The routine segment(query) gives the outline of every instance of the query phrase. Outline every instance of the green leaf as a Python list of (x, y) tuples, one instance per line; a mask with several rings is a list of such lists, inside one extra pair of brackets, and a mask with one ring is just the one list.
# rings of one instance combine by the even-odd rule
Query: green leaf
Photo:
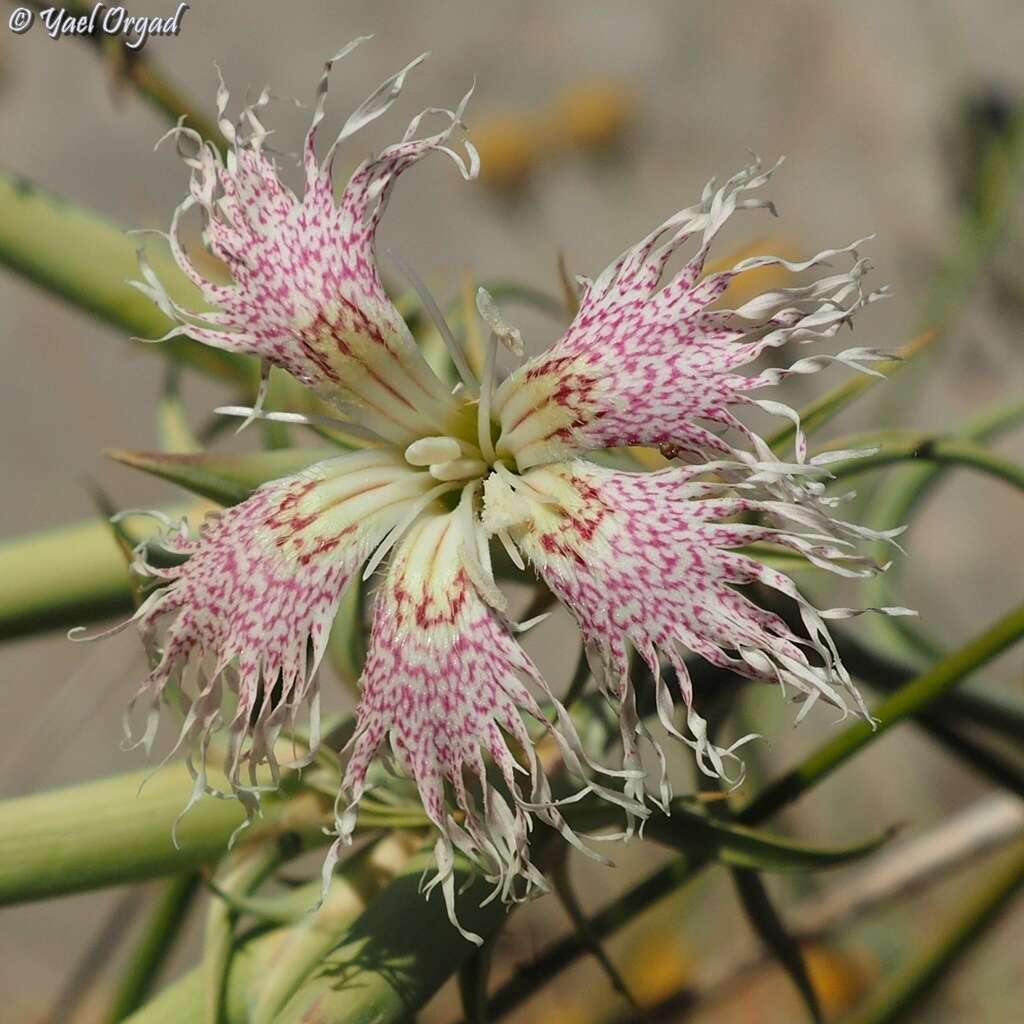
[(244, 500), (257, 487), (263, 483), (298, 471), (313, 463), (338, 456), (338, 450), (333, 448), (290, 448), (239, 454), (212, 452), (178, 454), (154, 451), (106, 450), (105, 454), (116, 461), (145, 471), (223, 505), (231, 505)]
[(692, 810), (677, 800), (673, 801), (671, 816), (654, 815), (645, 824), (645, 835), (694, 858), (713, 860), (735, 867), (778, 872), (820, 870), (853, 862), (873, 853), (892, 837), (891, 830), (862, 843), (844, 847), (818, 847), (770, 835), (733, 822), (714, 819)]
[[(43, 288), (127, 334), (141, 338), (161, 338), (173, 325), (149, 299), (126, 283), (139, 277), (137, 251), (141, 242), (110, 221), (43, 190), (27, 179), (0, 174), (0, 262)], [(148, 347), (152, 350), (215, 376), (251, 387), (259, 376), (254, 359), (227, 353), (182, 337)], [(188, 308), (202, 308), (199, 292), (179, 271), (165, 247), (153, 246), (148, 259), (173, 298)]]

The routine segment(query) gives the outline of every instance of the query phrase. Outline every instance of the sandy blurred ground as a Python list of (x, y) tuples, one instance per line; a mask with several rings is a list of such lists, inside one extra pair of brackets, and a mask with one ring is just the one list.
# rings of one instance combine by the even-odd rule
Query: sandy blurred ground
[[(782, 218), (747, 214), (722, 247), (761, 237), (788, 255), (807, 254), (878, 231), (869, 253), (895, 295), (859, 317), (857, 344), (896, 346), (911, 336), (928, 275), (955, 242), (954, 176), (949, 147), (969, 98), (985, 90), (1013, 98), (1024, 92), (1024, 10), (1018, 2), (691, 4), (544, 3), (210, 2), (195, 0), (180, 39), (154, 40), (147, 52), (205, 106), (212, 106), (215, 58), (238, 95), (269, 82), (279, 94), (309, 98), (323, 60), (356, 34), (378, 35), (335, 71), (329, 108), (334, 124), (377, 83), (423, 49), (434, 51), (395, 111), (351, 144), (338, 161), (342, 173), (374, 146), (392, 140), (421, 105), (454, 102), (478, 75), (468, 126), (500, 133), (523, 116), (544, 117), (568, 88), (609, 80), (637, 110), (616, 156), (565, 149), (537, 163), (522, 195), (503, 198), (485, 185), (467, 185), (440, 159), (402, 179), (380, 235), (444, 294), (455, 292), (463, 268), (555, 289), (559, 249), (573, 272), (591, 274), (675, 209), (694, 201), (708, 178), (738, 170), (751, 150), (788, 159), (771, 188)], [(86, 482), (97, 478), (124, 504), (162, 500), (167, 492), (101, 460), (104, 446), (146, 447), (154, 443), (153, 404), (161, 385), (158, 359), (128, 349), (117, 335), (7, 275), (0, 278), (0, 350), (3, 359), (1, 536), (10, 536), (94, 514)], [(116, 96), (90, 48), (73, 40), (51, 41), (37, 27), (26, 36), (0, 35), (0, 118), (5, 166), (129, 226), (164, 226), (184, 190), (185, 176), (170, 147), (151, 151), (165, 123), (129, 94)], [(5, 797), (135, 767), (140, 758), (118, 750), (121, 708), (139, 676), (141, 657), (131, 636), (85, 650), (48, 636), (0, 647), (0, 789)], [(951, 645), (968, 637), (1019, 597), (1024, 574), (1019, 507), (995, 484), (962, 477), (942, 491), (912, 534), (905, 600)], [(1021, 319), (1008, 316), (988, 275), (954, 331), (909, 388), (910, 403), (888, 394), (862, 404), (843, 429), (901, 422), (942, 430), (972, 410), (1021, 393)], [(885, 741), (788, 819), (813, 834), (841, 841), (893, 820), (933, 821), (980, 790), (924, 741), (903, 734)], [(31, 1020), (44, 1010), (90, 942), (114, 896), (102, 894), (0, 912), (0, 1020)], [(1006, 1021), (1022, 995), (1016, 954), (1024, 933), (1021, 915), (1006, 921), (919, 1021)], [(720, 880), (664, 913), (682, 946), (703, 955), (737, 927)], [(830, 726), (825, 714), (792, 734), (786, 708), (763, 731), (778, 738), (764, 753), (769, 765), (787, 762)], [(561, 923), (557, 910), (532, 909), (508, 941), (512, 957), (526, 958)], [(282, 105), (274, 112), (285, 149), (296, 148), (309, 114)], [(915, 932), (941, 902), (941, 892), (900, 921), (905, 934)], [(990, 677), (1020, 686), (1020, 653), (994, 667)], [(734, 1019), (789, 1020), (795, 1009), (780, 985), (770, 1015)], [(551, 326), (525, 316), (534, 348), (551, 341)], [(554, 628), (534, 641), (552, 659), (562, 641)], [(207, 410), (216, 394), (206, 385), (193, 390), (196, 410)], [(129, 5), (137, 13), (167, 13), (162, 1)], [(620, 881), (587, 871), (598, 892)], [(623, 871), (635, 873), (643, 862), (627, 851)], [(1012, 248), (1009, 273), (1024, 286)], [(614, 1006), (604, 980), (593, 991)]]

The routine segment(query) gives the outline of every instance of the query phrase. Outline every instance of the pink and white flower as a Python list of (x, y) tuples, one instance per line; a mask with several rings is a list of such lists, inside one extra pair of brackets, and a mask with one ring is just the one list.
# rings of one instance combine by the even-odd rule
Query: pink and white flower
[[(175, 213), (168, 238), (175, 259), (215, 311), (194, 313), (177, 306), (145, 265), (143, 289), (177, 322), (174, 332), (284, 368), (338, 408), (338, 418), (369, 445), (268, 484), (208, 522), (198, 537), (170, 528), (164, 546), (188, 558), (174, 569), (158, 569), (143, 558), (139, 570), (165, 580), (134, 616), (157, 656), (140, 692), (154, 708), (144, 741), (152, 741), (158, 705), (172, 679), (193, 694), (178, 744), (203, 752), (219, 722), (223, 686), (237, 694), (226, 768), (232, 788), (253, 809), (258, 800), (255, 768), (274, 761), (274, 739), (299, 709), (317, 718), (317, 670), (344, 587), (389, 560), (378, 584), (356, 729), (348, 750), (336, 847), (351, 838), (372, 761), (385, 751), (414, 781), (437, 834), (437, 877), (454, 920), (453, 855), (460, 849), (482, 869), (505, 900), (544, 886), (528, 850), (532, 821), (541, 819), (575, 843), (534, 747), (541, 730), (554, 737), (563, 764), (582, 789), (617, 803), (635, 821), (671, 796), (664, 770), (653, 778), (642, 770), (641, 747), (663, 753), (639, 713), (629, 670), (632, 650), (650, 667), (660, 724), (692, 749), (704, 773), (727, 777), (739, 743), (716, 746), (694, 704), (685, 658), (693, 653), (742, 677), (775, 682), (809, 706), (820, 700), (867, 715), (829, 636), (826, 620), (851, 610), (817, 611), (788, 577), (742, 550), (757, 541), (781, 545), (816, 565), (848, 577), (877, 571), (853, 549), (858, 538), (879, 536), (833, 518), (824, 460), (809, 459), (798, 429), (795, 462), (780, 461), (740, 415), (749, 405), (799, 422), (793, 409), (756, 396), (791, 375), (813, 373), (835, 361), (862, 370), (881, 353), (864, 347), (802, 358), (782, 368), (748, 369), (767, 350), (826, 341), (881, 292), (863, 292), (868, 264), (851, 245), (797, 264), (765, 256), (744, 260), (726, 272), (703, 273), (715, 235), (735, 212), (771, 206), (758, 195), (772, 174), (757, 161), (668, 220), (583, 287), (578, 314), (559, 341), (497, 382), (495, 352), (500, 343), (521, 354), (521, 339), (483, 292), (478, 305), (491, 335), (482, 380), (475, 379), (457, 346), (451, 351), (463, 382), (453, 390), (434, 374), (380, 283), (374, 251), (376, 228), (398, 175), (434, 151), (450, 156), (466, 179), (478, 170), (471, 145), (463, 156), (449, 146), (469, 95), (454, 111), (430, 109), (415, 119), (401, 141), (362, 163), (336, 201), (331, 167), (339, 144), (389, 108), (418, 59), (386, 82), (350, 117), (322, 159), (316, 148), (331, 68), (355, 43), (327, 63), (303, 154), (306, 190), (300, 199), (281, 183), (258, 115), (266, 93), (234, 123), (226, 119), (227, 91), (218, 94), (221, 129), (232, 145), (225, 158), (183, 127), (175, 132), (191, 171), (189, 195)], [(489, 546), (495, 537), (520, 566), (528, 563), (577, 620), (600, 690), (620, 714), (622, 763), (608, 769), (589, 759), (566, 711), (522, 648), (492, 567)], [(814, 270), (836, 257), (850, 268), (725, 309), (719, 302), (736, 276), (772, 264), (794, 272)], [(209, 283), (190, 261), (179, 238), (180, 217), (193, 206), (205, 214), (205, 244), (231, 271), (232, 284)], [(598, 452), (633, 445), (659, 447), (674, 463), (656, 471), (610, 469)], [(771, 592), (803, 621), (798, 630), (756, 599)], [(669, 258), (691, 240), (695, 250), (679, 272), (662, 281)], [(446, 123), (437, 135), (418, 134), (428, 114)], [(209, 789), (200, 757), (195, 796)]]

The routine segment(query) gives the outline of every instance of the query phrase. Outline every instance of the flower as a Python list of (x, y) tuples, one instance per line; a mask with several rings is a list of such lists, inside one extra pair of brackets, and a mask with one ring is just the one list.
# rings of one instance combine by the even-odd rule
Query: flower
[[(814, 373), (833, 361), (864, 370), (882, 354), (866, 347), (802, 358), (783, 368), (743, 371), (770, 349), (827, 340), (880, 293), (862, 291), (868, 264), (853, 246), (821, 253), (801, 264), (760, 256), (718, 273), (703, 273), (714, 236), (735, 212), (771, 206), (758, 194), (773, 173), (756, 161), (631, 247), (583, 289), (576, 317), (559, 341), (497, 383), (496, 348), (522, 354), (522, 339), (483, 290), (477, 304), (491, 336), (480, 380), (441, 321), (462, 381), (454, 391), (433, 373), (382, 286), (375, 260), (375, 231), (398, 175), (434, 151), (448, 155), (466, 179), (477, 173), (476, 152), (449, 147), (469, 94), (454, 111), (431, 109), (413, 120), (401, 142), (362, 162), (336, 202), (331, 169), (338, 145), (389, 108), (418, 59), (383, 84), (352, 114), (321, 160), (316, 146), (331, 69), (359, 40), (326, 64), (304, 150), (305, 192), (299, 199), (281, 183), (258, 115), (269, 93), (228, 121), (223, 82), (218, 97), (219, 124), (231, 147), (225, 158), (183, 126), (173, 131), (191, 171), (189, 194), (174, 214), (168, 239), (174, 258), (215, 311), (190, 312), (174, 302), (144, 261), (142, 287), (176, 323), (173, 332), (283, 368), (337, 407), (339, 419), (368, 444), (267, 484), (207, 522), (197, 538), (170, 523), (162, 545), (185, 561), (162, 569), (141, 552), (135, 568), (167, 585), (153, 591), (134, 616), (155, 658), (139, 693), (152, 707), (143, 742), (149, 747), (168, 683), (184, 679), (192, 695), (177, 746), (200, 753), (193, 800), (209, 790), (204, 753), (221, 720), (224, 687), (237, 697), (225, 768), (232, 789), (254, 814), (258, 806), (257, 765), (275, 764), (275, 739), (303, 708), (317, 737), (317, 670), (341, 596), (349, 582), (388, 563), (377, 587), (359, 708), (341, 788), (345, 800), (327, 873), (352, 833), (372, 762), (386, 750), (415, 783), (437, 835), (435, 874), (454, 922), (454, 852), (463, 851), (509, 901), (545, 884), (530, 858), (529, 834), (539, 819), (579, 846), (556, 798), (534, 745), (538, 730), (547, 730), (578, 789), (618, 804), (632, 824), (671, 797), (661, 748), (639, 712), (630, 672), (630, 650), (651, 670), (658, 719), (667, 731), (692, 748), (703, 772), (727, 778), (741, 742), (718, 747), (694, 705), (686, 658), (691, 653), (745, 678), (775, 682), (810, 706), (819, 700), (868, 716), (827, 631), (826, 620), (858, 612), (815, 609), (789, 578), (743, 549), (770, 541), (840, 576), (867, 575), (878, 568), (853, 550), (858, 539), (892, 537), (836, 520), (824, 487), (827, 459), (809, 459), (795, 411), (755, 395), (794, 374)], [(590, 760), (567, 712), (521, 646), (491, 564), (492, 538), (523, 568), (528, 564), (576, 618), (600, 690), (620, 715), (622, 764), (608, 768)], [(847, 256), (850, 268), (725, 309), (719, 301), (736, 276), (771, 264), (796, 273), (815, 269)], [(230, 284), (210, 283), (192, 264), (180, 240), (180, 217), (194, 205), (205, 215), (205, 242), (232, 274)], [(738, 414), (749, 405), (797, 423), (796, 461), (783, 462)], [(640, 445), (659, 448), (672, 464), (656, 471), (612, 468), (600, 451)], [(771, 592), (798, 614), (801, 630), (754, 598)], [(667, 261), (690, 240), (696, 249), (681, 269), (663, 283)], [(662, 760), (653, 777), (641, 765), (644, 744)], [(427, 114), (447, 122), (437, 135), (418, 134)]]

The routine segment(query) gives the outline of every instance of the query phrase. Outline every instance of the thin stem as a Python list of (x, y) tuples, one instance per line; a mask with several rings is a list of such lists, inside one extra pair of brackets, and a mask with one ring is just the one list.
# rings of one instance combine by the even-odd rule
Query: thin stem
[(122, 1021), (141, 1005), (150, 993), (184, 925), (198, 890), (199, 875), (196, 871), (174, 877), (166, 882), (141, 940), (135, 950), (118, 985), (106, 1019), (111, 1024)]
[[(805, 433), (809, 434), (834, 418), (859, 395), (880, 383), (881, 379), (875, 376), (857, 375), (831, 390), (799, 411), (800, 424)], [(938, 337), (935, 331), (926, 331), (895, 351), (893, 360), (879, 364), (873, 369), (887, 378), (899, 370), (912, 358), (928, 347)], [(777, 453), (781, 453), (792, 443), (796, 435), (796, 424), (788, 423), (767, 438), (767, 444)]]
[(738, 812), (737, 819), (745, 823), (756, 823), (764, 820), (809, 790), (864, 747), (878, 739), (894, 726), (932, 704), (968, 675), (994, 658), (1024, 635), (1024, 604), (1021, 604), (989, 629), (893, 694), (874, 710), (875, 723), (858, 722), (821, 747), (798, 766), (781, 776)]
[[(945, 719), (962, 721), (987, 728), (1012, 741), (1018, 741), (1024, 734), (1024, 702), (1012, 699), (1009, 694), (985, 694), (973, 683), (946, 694), (932, 705), (929, 710), (943, 715)], [(892, 693), (911, 681), (918, 674), (918, 670), (877, 651), (863, 642), (853, 634), (833, 626), (831, 631), (841, 658), (852, 674), (874, 689), (887, 693)]]
[(1024, 881), (1024, 842), (1019, 842), (1006, 864), (989, 877), (942, 927), (937, 937), (920, 951), (879, 990), (864, 1009), (855, 1015), (850, 1024), (892, 1024), (901, 1019), (942, 981), (962, 954), (1010, 907), (1012, 898)]
[[(197, 111), (193, 104), (186, 99), (180, 89), (155, 68), (142, 50), (130, 51), (117, 39), (97, 33), (89, 34), (74, 33), (74, 37), (90, 44), (113, 63), (118, 80), (131, 84), (141, 97), (173, 123), (184, 117), (188, 125), (223, 151), (227, 149), (227, 143), (214, 123)], [(79, 0), (65, 0), (65, 7), (72, 16), (88, 15), (95, 5), (83, 3)], [(30, 5), (39, 13), (48, 5), (38, 0), (29, 0)]]
[(901, 462), (911, 461), (966, 466), (1002, 480), (1020, 490), (1024, 490), (1024, 467), (969, 441), (956, 438), (928, 437), (916, 436), (884, 444), (879, 451), (868, 456), (834, 464), (828, 468), (836, 478), (846, 478)]
[[(879, 721), (876, 731), (866, 723), (859, 723), (819, 749), (800, 766), (784, 775), (736, 814), (736, 819), (746, 824), (760, 823), (823, 779), (848, 758), (902, 720), (942, 697), (960, 680), (1002, 652), (1024, 634), (1024, 608), (1023, 604), (980, 636), (892, 695), (876, 711)], [(590, 920), (590, 933), (596, 941), (606, 938), (667, 895), (691, 880), (710, 860), (708, 854), (680, 856), (607, 905)], [(532, 963), (524, 967), (497, 990), (489, 1005), (492, 1021), (516, 1008), (551, 978), (561, 972), (588, 950), (574, 933), (552, 945)]]

